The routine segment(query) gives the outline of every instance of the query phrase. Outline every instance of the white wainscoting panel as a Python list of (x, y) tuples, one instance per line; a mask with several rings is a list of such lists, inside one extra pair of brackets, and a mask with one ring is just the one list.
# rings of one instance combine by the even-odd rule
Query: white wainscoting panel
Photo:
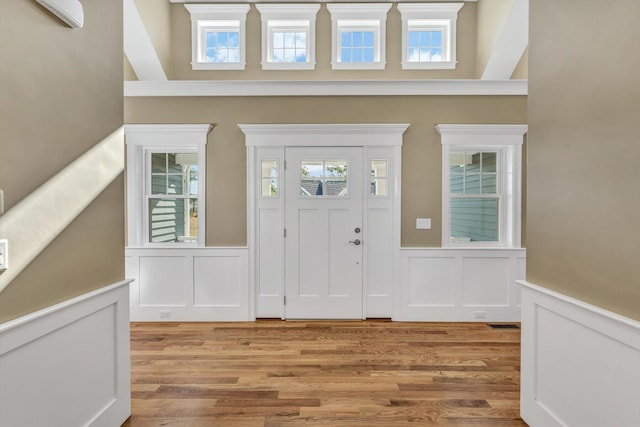
[(131, 281), (123, 281), (72, 299), (0, 325), (0, 425), (16, 427), (41, 426), (119, 426), (130, 416), (129, 296), (128, 285)]
[(394, 308), (393, 319), (401, 321), (490, 321), (511, 322), (520, 320), (520, 295), (516, 281), (525, 277), (526, 249), (475, 249), (441, 248), (401, 248), (400, 253), (400, 282), (394, 291)]
[(367, 252), (366, 262), (367, 266), (365, 273), (367, 287), (366, 292), (366, 317), (390, 317), (392, 310), (393, 256), (393, 226), (391, 206), (385, 206), (379, 203), (377, 208), (371, 207), (377, 200), (369, 201), (367, 228), (374, 231), (369, 233), (364, 248)]
[(127, 248), (125, 264), (127, 276), (135, 279), (131, 287), (131, 321), (242, 321), (253, 320), (253, 315), (250, 311), (250, 299), (248, 285), (248, 248)]
[(635, 321), (524, 281), (519, 281), (522, 286), (522, 339), (521, 416), (531, 427), (599, 427), (603, 426), (620, 427), (640, 426), (640, 322)]

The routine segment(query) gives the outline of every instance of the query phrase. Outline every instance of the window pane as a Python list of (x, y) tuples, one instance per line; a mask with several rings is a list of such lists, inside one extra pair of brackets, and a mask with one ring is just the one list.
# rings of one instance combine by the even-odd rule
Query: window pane
[(363, 62), (374, 62), (374, 52), (373, 48), (364, 48), (363, 57)]
[(151, 155), (152, 171), (154, 173), (165, 173), (166, 171), (166, 154), (164, 153), (152, 153)]
[(296, 53), (295, 62), (305, 62), (307, 61), (306, 50), (302, 49), (303, 50), (298, 50)]
[(485, 153), (482, 153), (482, 172), (496, 172), (496, 153), (494, 152), (489, 152)]
[(372, 180), (371, 187), (371, 195), (384, 196), (388, 195), (387, 186), (387, 179), (385, 178), (376, 178)]
[(431, 40), (432, 46), (437, 47), (442, 47), (442, 31), (432, 31), (431, 34)]
[(420, 46), (425, 47), (431, 46), (431, 32), (427, 31), (421, 31), (420, 34)]
[(295, 48), (295, 33), (287, 32), (284, 33), (284, 47), (287, 48)]
[(444, 60), (442, 56), (442, 49), (438, 48), (433, 48), (432, 50), (431, 48), (431, 53), (430, 60), (433, 62), (440, 62), (444, 61)]
[(358, 49), (354, 48), (352, 51), (352, 61), (355, 62), (363, 62), (363, 53), (362, 49)]
[(222, 47), (228, 47), (228, 33), (226, 32), (218, 32), (217, 35), (218, 35), (217, 46)]
[(342, 48), (341, 51), (341, 62), (350, 62), (352, 61), (351, 50), (350, 48)]
[(361, 32), (353, 32), (352, 35), (352, 46), (355, 47), (362, 47), (363, 45), (363, 33)]
[(301, 175), (304, 177), (323, 177), (323, 161), (301, 161)]
[(218, 33), (216, 32), (210, 31), (212, 32), (206, 32), (206, 47), (216, 47), (217, 45)]
[(464, 198), (466, 199), (452, 197), (450, 205), (450, 218), (451, 236), (452, 242), (476, 241), (487, 242), (493, 242), (498, 241), (499, 236), (498, 229), (499, 218), (498, 214), (499, 200), (495, 198)]
[(230, 48), (228, 52), (228, 62), (239, 62), (239, 49), (237, 48)]
[(196, 174), (189, 174), (187, 180), (188, 178), (188, 185), (187, 189), (189, 195), (198, 195), (198, 175)]
[(261, 163), (261, 171), (262, 169), (261, 175), (263, 178), (270, 177), (278, 177), (277, 162), (276, 160), (262, 160)]
[(239, 46), (239, 33), (237, 32), (229, 32), (229, 44), (228, 42), (229, 47), (234, 48), (238, 48)]
[(325, 176), (330, 177), (347, 177), (347, 165), (346, 161), (327, 161), (325, 168)]
[(183, 175), (168, 175), (168, 189), (167, 193), (170, 194), (181, 194), (179, 195), (185, 194), (186, 184), (185, 179)]
[(164, 243), (187, 242), (195, 243), (197, 241), (198, 219), (197, 199), (182, 199), (158, 198), (149, 200), (149, 240), (153, 243)]
[(341, 35), (341, 46), (344, 47), (348, 47), (352, 46), (351, 37), (352, 33), (350, 32), (342, 32)]
[(178, 161), (176, 157), (177, 157), (177, 155), (173, 153), (168, 153), (167, 156), (168, 172), (171, 173), (182, 173), (182, 166)]
[(481, 180), (481, 194), (497, 194), (496, 178), (496, 174), (483, 173)]
[(273, 35), (274, 39), (273, 46), (275, 48), (284, 48), (284, 33), (282, 32), (274, 32)]
[(295, 50), (293, 49), (285, 49), (284, 52), (284, 62), (295, 62)]
[(325, 183), (324, 193), (328, 196), (347, 196), (347, 180), (326, 180)]
[(366, 31), (368, 32), (364, 32), (363, 37), (363, 45), (366, 47), (373, 47), (374, 45), (374, 33), (370, 31)]
[(306, 49), (306, 35), (308, 35), (304, 32), (297, 32), (295, 36), (295, 47), (298, 49)]
[(379, 177), (385, 177), (389, 176), (387, 171), (388, 165), (387, 160), (372, 160), (371, 163), (371, 170), (372, 176)]
[(278, 192), (278, 181), (277, 179), (263, 178), (262, 181), (261, 190), (261, 195), (264, 196), (277, 196)]
[(408, 46), (411, 47), (419, 47), (420, 43), (419, 44), (420, 34), (418, 31), (409, 31)]
[(166, 177), (166, 175), (162, 174), (164, 175), (152, 175), (151, 192), (153, 194), (166, 194), (167, 190)]
[(300, 196), (323, 196), (323, 183), (321, 179), (305, 178), (301, 178), (301, 189)]
[(464, 194), (480, 194), (480, 174), (465, 174), (465, 189)]

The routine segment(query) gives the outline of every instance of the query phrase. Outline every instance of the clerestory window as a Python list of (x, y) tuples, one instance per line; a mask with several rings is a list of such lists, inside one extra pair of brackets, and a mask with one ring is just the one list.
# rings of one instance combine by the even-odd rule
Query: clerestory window
[(262, 70), (313, 70), (315, 66), (315, 27), (316, 15), (321, 5), (317, 4), (259, 4), (255, 6), (260, 12), (262, 23)]
[(249, 5), (241, 5), (185, 4), (185, 8), (190, 12), (192, 25), (192, 70), (244, 70), (246, 65), (245, 52), (245, 29), (246, 15), (249, 9)]
[(386, 17), (392, 3), (366, 4), (345, 4), (334, 3), (326, 5), (331, 14), (332, 24), (332, 69), (347, 70), (360, 70), (365, 69), (380, 70), (385, 68), (386, 62)]
[(402, 3), (397, 5), (402, 17), (402, 69), (454, 69), (456, 65), (456, 29), (457, 15), (464, 3)]

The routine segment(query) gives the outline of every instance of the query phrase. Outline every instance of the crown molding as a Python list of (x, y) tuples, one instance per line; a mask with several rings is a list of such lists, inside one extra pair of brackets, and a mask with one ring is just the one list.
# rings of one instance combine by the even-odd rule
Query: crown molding
[(528, 80), (481, 80), (449, 79), (447, 80), (336, 80), (314, 81), (266, 81), (262, 80), (196, 81), (189, 80), (159, 81), (124, 81), (124, 97), (135, 97), (205, 96), (209, 97), (222, 96), (406, 96), (451, 95), (470, 96), (474, 95), (483, 96), (517, 96), (528, 95)]

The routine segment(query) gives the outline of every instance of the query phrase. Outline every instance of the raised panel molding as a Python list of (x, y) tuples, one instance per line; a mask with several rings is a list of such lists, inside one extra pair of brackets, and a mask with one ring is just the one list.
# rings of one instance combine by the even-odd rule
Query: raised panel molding
[(168, 249), (146, 248), (127, 248), (125, 261), (126, 275), (135, 279), (131, 287), (131, 321), (246, 321), (255, 319), (252, 311), (248, 286), (248, 248), (184, 248)]
[(470, 249), (436, 248), (401, 248), (400, 253), (400, 278), (394, 290), (394, 303), (393, 320), (402, 321), (489, 321), (512, 322), (520, 320), (520, 303), (516, 280), (524, 279), (525, 249)]
[(640, 393), (640, 322), (607, 311), (581, 301), (522, 280), (522, 307), (521, 416), (531, 427), (565, 427), (640, 426), (640, 410), (638, 404)]
[(127, 280), (88, 293), (0, 325), (0, 425), (5, 426), (119, 426), (131, 415), (130, 396), (129, 311)]

